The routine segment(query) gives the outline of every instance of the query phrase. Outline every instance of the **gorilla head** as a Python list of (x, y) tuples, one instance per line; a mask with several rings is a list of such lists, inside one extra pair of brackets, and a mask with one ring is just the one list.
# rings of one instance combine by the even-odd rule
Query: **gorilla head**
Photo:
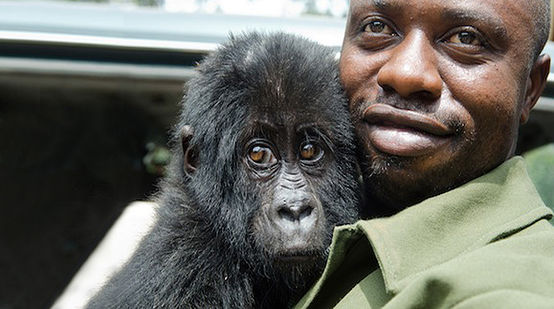
[(149, 287), (138, 288), (127, 297), (133, 305), (180, 307), (284, 307), (297, 300), (319, 274), (324, 266), (334, 226), (354, 221), (357, 217), (359, 188), (353, 144), (353, 134), (346, 102), (339, 84), (334, 51), (317, 44), (291, 35), (251, 33), (235, 37), (203, 61), (198, 67), (198, 74), (189, 82), (174, 140), (175, 155), (166, 180), (161, 186), (159, 219), (155, 229), (141, 247), (130, 267), (140, 285)]

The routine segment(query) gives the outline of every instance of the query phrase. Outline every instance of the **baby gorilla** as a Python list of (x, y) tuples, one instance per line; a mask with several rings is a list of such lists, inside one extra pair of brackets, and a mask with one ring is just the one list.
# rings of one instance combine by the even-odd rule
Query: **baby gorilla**
[(157, 223), (128, 264), (105, 287), (89, 306), (96, 308), (283, 308), (292, 306), (320, 274), (325, 264), (334, 226), (353, 222), (357, 217), (359, 188), (353, 143), (353, 134), (346, 102), (339, 83), (334, 51), (313, 42), (283, 33), (269, 35), (253, 33), (234, 37), (198, 65), (198, 73), (189, 83), (179, 124), (175, 132), (174, 158), (167, 177), (161, 185)]

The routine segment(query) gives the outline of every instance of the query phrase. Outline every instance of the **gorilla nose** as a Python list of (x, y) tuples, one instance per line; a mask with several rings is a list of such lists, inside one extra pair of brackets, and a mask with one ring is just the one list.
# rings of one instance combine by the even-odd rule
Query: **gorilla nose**
[(274, 222), (279, 226), (281, 230), (287, 234), (308, 233), (314, 228), (318, 221), (318, 215), (319, 209), (317, 200), (312, 195), (307, 192), (290, 192), (286, 195), (274, 200)]
[(314, 207), (308, 202), (298, 202), (291, 205), (283, 205), (277, 209), (278, 214), (280, 219), (294, 222), (295, 221), (301, 221), (311, 215), (314, 209)]

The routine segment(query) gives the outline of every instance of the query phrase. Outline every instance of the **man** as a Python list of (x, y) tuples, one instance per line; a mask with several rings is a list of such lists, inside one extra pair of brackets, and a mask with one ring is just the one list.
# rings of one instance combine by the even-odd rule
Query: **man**
[(522, 159), (514, 156), (518, 127), (525, 122), (544, 87), (550, 64), (549, 57), (540, 53), (549, 33), (549, 0), (351, 0), (340, 64), (341, 76), (350, 104), (363, 155), (361, 159), (368, 198), (367, 211), (381, 217), (336, 229), (326, 270), (322, 277), (296, 307), (385, 308), (554, 308), (554, 229), (547, 221), (553, 215), (544, 205), (528, 177)]

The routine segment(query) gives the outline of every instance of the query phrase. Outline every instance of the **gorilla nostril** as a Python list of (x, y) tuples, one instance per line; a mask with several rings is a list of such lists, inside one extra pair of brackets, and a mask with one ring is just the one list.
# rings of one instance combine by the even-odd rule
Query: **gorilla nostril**
[(278, 210), (279, 218), (284, 219), (290, 221), (294, 221), (296, 220), (292, 211), (286, 207), (284, 207)]
[(300, 213), (299, 215), (299, 219), (300, 221), (307, 217), (309, 217), (311, 215), (313, 208), (309, 206), (306, 206)]

